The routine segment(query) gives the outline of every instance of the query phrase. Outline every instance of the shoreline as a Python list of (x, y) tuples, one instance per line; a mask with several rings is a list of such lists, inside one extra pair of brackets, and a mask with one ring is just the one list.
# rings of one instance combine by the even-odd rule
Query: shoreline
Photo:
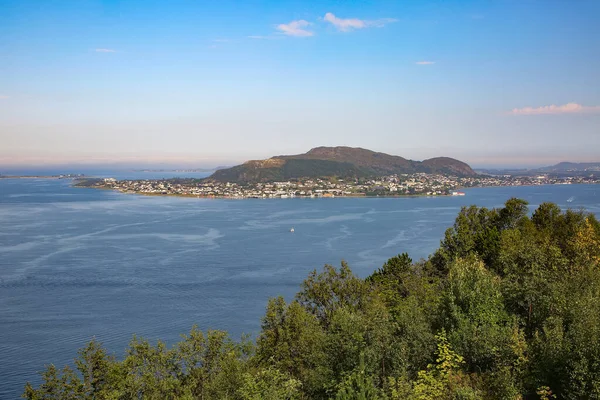
[(461, 197), (463, 196), (443, 195), (437, 195), (417, 194), (411, 195), (379, 196), (357, 195), (331, 196), (316, 196), (312, 197), (308, 196), (298, 196), (282, 198), (280, 197), (243, 197), (221, 196), (205, 196), (186, 194), (169, 194), (122, 191), (106, 187), (85, 187), (72, 185), (73, 187), (87, 189), (91, 189), (106, 190), (127, 195), (135, 195), (151, 197), (179, 197), (186, 198), (209, 199), (243, 200), (280, 200), (303, 199), (328, 199), (351, 198), (368, 198), (372, 199), (381, 198), (403, 198), (426, 197)]
[(433, 198), (438, 197), (464, 197), (448, 194), (431, 195), (425, 194), (390, 195), (380, 196), (382, 195), (372, 196), (364, 194), (337, 196), (311, 196), (275, 197), (244, 197), (222, 196), (205, 196), (189, 194), (177, 194), (169, 193), (165, 194), (161, 193), (154, 193), (127, 191), (122, 191), (114, 188), (102, 186), (79, 186), (71, 184), (72, 187), (83, 189), (90, 189), (107, 190), (118, 193), (129, 195), (135, 195), (153, 197), (181, 197), (186, 198), (209, 199), (247, 200), (277, 200), (300, 199), (325, 199), (348, 198), (402, 198), (425, 197), (429, 197)]
[[(385, 198), (417, 198), (426, 197), (430, 198), (463, 197), (465, 195), (439, 194), (434, 195), (426, 194), (387, 195), (382, 195), (370, 196), (365, 194), (361, 194), (337, 196), (311, 196), (275, 197), (250, 197), (218, 196), (207, 196), (188, 194), (164, 193), (152, 193), (128, 191), (123, 191), (113, 188), (101, 186), (81, 186), (71, 185), (72, 187), (94, 189), (107, 190), (128, 195), (135, 195), (151, 197), (180, 197), (185, 198), (208, 199), (241, 200), (277, 200), (300, 199), (328, 199), (351, 198), (366, 198), (370, 199)], [(457, 188), (452, 191), (457, 191), (471, 189), (496, 188), (519, 187), (565, 186), (587, 184), (593, 185), (600, 184), (600, 182), (591, 182), (587, 183), (572, 183), (568, 184), (556, 183), (552, 183), (537, 185), (496, 185), (484, 186), (462, 187)]]

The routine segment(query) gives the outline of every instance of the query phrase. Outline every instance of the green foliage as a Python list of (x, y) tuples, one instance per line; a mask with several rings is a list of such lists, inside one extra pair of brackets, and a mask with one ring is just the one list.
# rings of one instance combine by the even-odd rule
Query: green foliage
[(248, 369), (248, 359), (254, 347), (245, 339), (238, 344), (229, 339), (226, 333), (221, 331), (210, 331), (205, 335), (194, 326), (188, 336), (184, 336), (182, 341), (170, 349), (160, 342), (153, 346), (148, 341), (134, 337), (127, 350), (126, 356), (121, 362), (107, 355), (101, 345), (93, 339), (81, 352), (75, 362), (79, 375), (66, 367), (61, 374), (52, 365), (42, 374), (43, 382), (37, 390), (27, 383), (23, 397), (32, 400), (43, 399), (152, 399), (237, 398), (237, 392), (243, 384), (243, 375)]
[(359, 360), (359, 365), (357, 369), (343, 379), (339, 385), (335, 400), (376, 400), (382, 398), (380, 392), (375, 385), (373, 378), (367, 374), (364, 361), (364, 355), (361, 354)]
[(512, 365), (515, 355), (511, 349), (518, 344), (513, 342), (515, 337), (512, 333), (515, 327), (504, 308), (500, 284), (500, 278), (491, 271), (487, 270), (482, 262), (475, 259), (467, 260), (458, 259), (451, 266), (445, 290), (442, 295), (442, 310), (440, 314), (443, 319), (441, 323), (444, 328), (448, 330), (451, 343), (465, 358), (467, 369), (471, 372), (493, 371), (499, 365)]
[(251, 162), (229, 168), (216, 171), (209, 179), (224, 182), (235, 182), (239, 183), (284, 181), (301, 178), (323, 178), (330, 177), (351, 178), (364, 177), (373, 175), (376, 173), (367, 168), (361, 168), (351, 163), (329, 160), (303, 159), (286, 159), (276, 163), (271, 163)]
[(224, 331), (209, 330), (205, 335), (196, 326), (174, 348), (176, 361), (180, 371), (179, 378), (186, 392), (194, 398), (235, 398), (234, 394), (242, 384), (242, 374), (247, 371), (249, 358), (254, 352), (254, 345), (245, 337), (238, 343), (232, 341)]
[(495, 269), (495, 264), (501, 244), (500, 240), (502, 231), (515, 229), (527, 220), (527, 201), (511, 198), (506, 202), (504, 207), (498, 210), (494, 209), (480, 208), (473, 206), (462, 208), (452, 228), (447, 230), (440, 247), (433, 256), (431, 260), (434, 267), (441, 273), (447, 273), (450, 263), (456, 258), (462, 258), (472, 254), (477, 255), (490, 268)]
[(239, 391), (241, 399), (246, 400), (291, 400), (300, 399), (301, 391), (300, 393), (301, 382), (283, 373), (276, 369), (266, 368), (253, 373), (245, 373), (243, 376), (243, 384)]
[(104, 390), (111, 378), (113, 358), (108, 356), (100, 344), (94, 338), (87, 346), (79, 351), (79, 358), (75, 360), (75, 364), (83, 379), (83, 387), (84, 393), (88, 396), (93, 397), (97, 396), (101, 397), (105, 395)]
[(407, 253), (404, 253), (393, 257), (386, 261), (384, 265), (367, 278), (367, 281), (372, 283), (379, 284), (381, 291), (388, 300), (392, 300), (392, 297), (398, 296), (405, 297), (409, 295), (408, 287), (404, 284), (411, 272), (412, 268), (412, 260)]
[(269, 300), (256, 343), (244, 338), (237, 343), (221, 331), (202, 332), (195, 327), (174, 346), (133, 338), (122, 361), (108, 354), (95, 339), (80, 351), (73, 370), (49, 365), (42, 374), (42, 383), (36, 388), (27, 383), (23, 397), (29, 399), (327, 399), (438, 399), (600, 399), (600, 224), (595, 217), (582, 211), (562, 210), (552, 203), (542, 203), (529, 218), (527, 202), (510, 198), (502, 209), (463, 208), (432, 258), (415, 264), (406, 253), (393, 257), (366, 279), (357, 278), (344, 261), (338, 269), (329, 265), (308, 275), (295, 299), (288, 304), (282, 297)]
[(326, 326), (330, 323), (333, 313), (341, 307), (347, 307), (353, 310), (358, 310), (367, 301), (368, 289), (368, 285), (362, 280), (354, 276), (347, 263), (343, 261), (339, 270), (327, 264), (321, 274), (314, 270), (310, 273), (307, 279), (301, 284), (301, 290), (296, 297), (300, 304), (311, 313), (316, 316), (320, 323)]
[(394, 370), (415, 375), (418, 370), (425, 368), (431, 359), (435, 349), (433, 322), (438, 311), (439, 295), (440, 288), (438, 279), (427, 275), (422, 264), (412, 265), (412, 261), (407, 254), (401, 254), (392, 258), (385, 263), (382, 268), (373, 273), (367, 280), (386, 306), (393, 320), (393, 341), (395, 352), (393, 360)]
[(84, 394), (83, 386), (78, 376), (69, 367), (65, 367), (62, 371), (58, 371), (55, 366), (51, 364), (46, 369), (41, 375), (43, 382), (38, 389), (34, 389), (28, 382), (22, 397), (31, 400), (73, 400), (82, 398)]
[(465, 375), (463, 371), (464, 363), (463, 357), (454, 351), (447, 339), (445, 329), (436, 335), (437, 345), (437, 357), (435, 363), (428, 365), (426, 370), (419, 371), (411, 393), (408, 398), (412, 400), (467, 399), (478, 399), (482, 398), (480, 391), (475, 387), (471, 386), (469, 377)]
[(322, 392), (324, 383), (328, 378), (328, 371), (323, 368), (325, 356), (324, 350), (325, 334), (320, 326), (316, 317), (305, 309), (296, 301), (286, 304), (283, 297), (269, 300), (265, 317), (263, 318), (262, 331), (257, 341), (257, 351), (255, 361), (259, 366), (271, 367), (283, 372), (303, 383), (303, 389), (308, 393)]
[(536, 392), (539, 396), (540, 400), (549, 400), (557, 397), (552, 393), (552, 392), (549, 387), (545, 386), (541, 386), (543, 387), (538, 388)]

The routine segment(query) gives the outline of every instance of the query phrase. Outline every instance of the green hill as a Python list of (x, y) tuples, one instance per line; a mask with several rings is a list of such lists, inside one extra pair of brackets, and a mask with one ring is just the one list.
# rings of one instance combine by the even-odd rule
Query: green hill
[(439, 173), (447, 175), (472, 176), (477, 174), (467, 164), (458, 160), (446, 157), (434, 158), (422, 161), (415, 161), (396, 156), (360, 148), (342, 147), (317, 147), (304, 154), (277, 156), (264, 160), (255, 160), (230, 168), (218, 170), (207, 179), (224, 182), (254, 182), (284, 180), (299, 178), (335, 177), (344, 178), (370, 177), (394, 174), (427, 173)]

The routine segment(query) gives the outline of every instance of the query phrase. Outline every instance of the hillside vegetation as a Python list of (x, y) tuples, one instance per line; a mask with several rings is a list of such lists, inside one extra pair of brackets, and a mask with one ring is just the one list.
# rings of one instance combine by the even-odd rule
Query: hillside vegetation
[(371, 177), (396, 174), (429, 173), (436, 173), (461, 176), (472, 176), (477, 174), (465, 163), (451, 158), (444, 157), (434, 158), (420, 162), (405, 159), (401, 157), (372, 151), (360, 148), (342, 147), (319, 147), (299, 155), (278, 156), (265, 160), (255, 160), (233, 167), (217, 171), (207, 179), (224, 182), (257, 182), (306, 178), (323, 178), (328, 177), (351, 178)]
[(80, 351), (74, 369), (47, 367), (40, 387), (25, 386), (26, 399), (410, 399), (416, 400), (485, 399), (600, 399), (600, 225), (594, 216), (578, 211), (561, 211), (555, 204), (543, 203), (529, 217), (527, 202), (511, 198), (502, 209), (463, 208), (430, 259), (414, 263), (406, 253), (393, 257), (366, 279), (357, 278), (346, 263), (313, 271), (302, 284), (296, 298), (290, 303), (279, 297), (269, 300), (257, 340), (232, 341), (224, 331), (203, 332), (195, 328), (172, 348), (134, 337), (124, 357), (116, 360), (99, 343), (93, 341)]

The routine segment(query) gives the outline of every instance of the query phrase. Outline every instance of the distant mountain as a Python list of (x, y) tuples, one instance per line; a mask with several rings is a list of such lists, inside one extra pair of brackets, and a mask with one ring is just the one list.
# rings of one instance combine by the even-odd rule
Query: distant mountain
[(475, 172), (481, 175), (504, 175), (523, 176), (527, 176), (536, 174), (540, 174), (537, 169), (529, 169), (521, 168), (509, 169), (511, 168), (504, 169), (492, 168), (488, 169), (484, 168), (475, 168)]
[(451, 158), (443, 157), (429, 159), (421, 162), (406, 159), (401, 157), (359, 148), (343, 147), (317, 147), (303, 154), (277, 156), (264, 160), (253, 160), (237, 166), (217, 171), (207, 179), (225, 182), (253, 182), (285, 180), (299, 178), (335, 177), (344, 178), (352, 178), (423, 172), (424, 173), (438, 173), (447, 175), (472, 176), (477, 174), (465, 163)]
[(573, 176), (585, 176), (599, 172), (600, 172), (600, 163), (584, 163), (562, 162), (555, 165), (540, 168), (522, 169), (477, 169), (476, 172), (480, 174), (493, 175), (531, 176), (543, 174), (560, 177)]
[(596, 171), (600, 171), (600, 163), (580, 163), (566, 162), (562, 162), (555, 165), (538, 169), (541, 172), (579, 172)]

